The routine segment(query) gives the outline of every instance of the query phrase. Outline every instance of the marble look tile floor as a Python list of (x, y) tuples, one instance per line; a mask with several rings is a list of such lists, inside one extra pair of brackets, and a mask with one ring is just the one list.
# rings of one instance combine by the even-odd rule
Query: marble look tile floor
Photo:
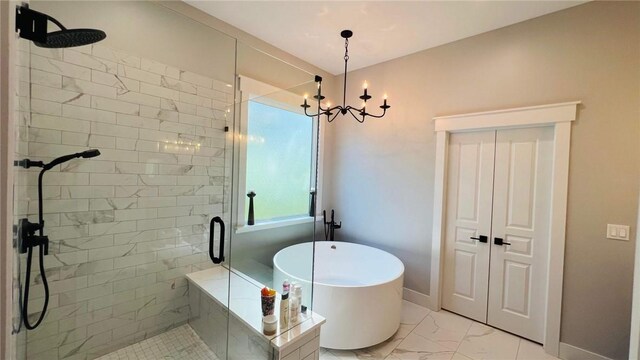
[(352, 360), (356, 359), (379, 360), (385, 359), (392, 360), (513, 360), (559, 360), (546, 354), (540, 345), (488, 326), (446, 311), (434, 312), (404, 300), (401, 324), (400, 329), (393, 337), (381, 344), (369, 348), (347, 351), (321, 349), (320, 360)]
[(98, 360), (156, 360), (160, 359), (171, 360), (218, 360), (218, 358), (198, 336), (188, 324), (186, 324), (166, 332), (118, 350), (98, 358)]

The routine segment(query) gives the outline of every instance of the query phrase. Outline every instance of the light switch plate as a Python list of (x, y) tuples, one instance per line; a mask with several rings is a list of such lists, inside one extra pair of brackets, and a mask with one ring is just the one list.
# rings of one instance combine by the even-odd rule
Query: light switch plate
[(609, 239), (620, 240), (629, 240), (629, 237), (630, 227), (626, 225), (607, 224), (607, 238)]

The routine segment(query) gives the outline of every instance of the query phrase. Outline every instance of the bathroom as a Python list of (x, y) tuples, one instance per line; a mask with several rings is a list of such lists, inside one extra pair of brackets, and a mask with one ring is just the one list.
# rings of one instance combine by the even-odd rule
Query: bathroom
[[(7, 240), (0, 249), (3, 285), (1, 358), (12, 359), (541, 359), (637, 359), (638, 347), (638, 276), (634, 279), (638, 211), (640, 107), (640, 5), (626, 2), (383, 2), (2, 1), (0, 84), (1, 227)], [(37, 30), (45, 22), (48, 40)]]

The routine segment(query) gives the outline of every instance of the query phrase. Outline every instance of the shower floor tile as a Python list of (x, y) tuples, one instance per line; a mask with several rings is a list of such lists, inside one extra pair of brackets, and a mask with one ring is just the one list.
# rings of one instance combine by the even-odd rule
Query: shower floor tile
[(188, 324), (185, 325), (118, 350), (98, 358), (98, 360), (151, 360), (164, 359), (169, 360), (173, 359), (178, 360), (218, 360), (218, 358), (198, 336)]

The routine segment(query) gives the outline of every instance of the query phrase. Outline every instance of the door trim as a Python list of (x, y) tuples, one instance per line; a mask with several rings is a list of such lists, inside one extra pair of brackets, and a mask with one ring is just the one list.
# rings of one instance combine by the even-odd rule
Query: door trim
[(486, 129), (504, 129), (525, 127), (554, 126), (551, 204), (550, 237), (548, 264), (547, 295), (545, 323), (544, 348), (547, 353), (557, 357), (559, 352), (565, 241), (571, 123), (576, 120), (579, 101), (561, 103), (438, 117), (434, 117), (436, 137), (436, 149), (433, 222), (431, 257), (430, 294), (432, 309), (437, 311), (441, 309), (441, 294), (443, 275), (443, 255), (445, 236), (446, 186), (446, 171), (448, 156), (449, 134), (456, 132), (462, 132)]

